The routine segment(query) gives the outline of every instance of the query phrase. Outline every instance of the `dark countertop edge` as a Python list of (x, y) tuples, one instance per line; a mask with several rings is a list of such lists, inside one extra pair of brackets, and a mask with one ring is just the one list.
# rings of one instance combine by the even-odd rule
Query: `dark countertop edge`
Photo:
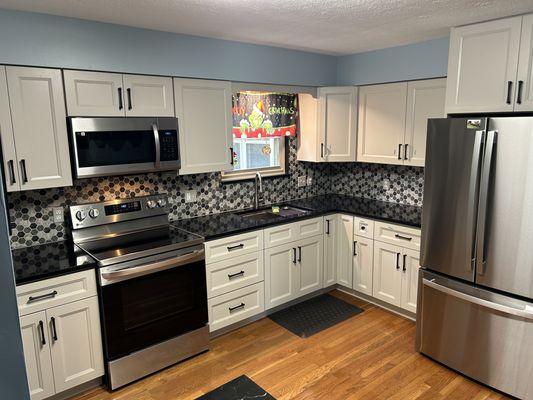
[[(31, 277), (19, 279), (15, 278), (15, 283), (17, 287), (20, 286), (45, 280), (55, 278), (61, 276), (68, 275), (88, 270), (94, 269), (97, 267), (97, 263), (96, 262), (92, 263), (88, 263), (81, 266), (64, 269), (65, 270), (55, 271), (50, 273), (37, 275)], [(29, 247), (35, 247), (34, 245)]]

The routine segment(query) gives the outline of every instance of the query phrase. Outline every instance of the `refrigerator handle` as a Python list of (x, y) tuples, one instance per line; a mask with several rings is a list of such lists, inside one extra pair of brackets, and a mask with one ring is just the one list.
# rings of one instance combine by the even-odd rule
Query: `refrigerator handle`
[(478, 274), (482, 275), (485, 273), (486, 263), (485, 247), (486, 227), (489, 200), (488, 201), (491, 178), (492, 162), (495, 150), (497, 138), (497, 131), (488, 131), (481, 175), (478, 215), (476, 254), (476, 269)]
[(467, 232), (471, 232), (467, 237), (466, 248), (470, 248), (470, 259), (468, 264), (470, 267), (470, 271), (474, 271), (476, 253), (475, 255), (475, 232), (476, 228), (475, 226), (477, 215), (476, 216), (477, 194), (479, 181), (478, 181), (482, 155), (482, 151), (484, 139), (484, 131), (480, 130), (475, 133), (471, 170), (470, 173), (470, 186), (469, 186), (467, 215), (466, 219), (467, 223)]

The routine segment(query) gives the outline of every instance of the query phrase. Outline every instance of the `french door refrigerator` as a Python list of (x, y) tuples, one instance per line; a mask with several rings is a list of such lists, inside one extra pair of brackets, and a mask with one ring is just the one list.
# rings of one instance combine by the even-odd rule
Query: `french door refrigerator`
[(467, 118), (430, 119), (428, 123), (423, 214), (422, 223), (421, 266), (419, 281), (416, 346), (420, 352), (474, 379), (519, 398), (533, 399), (533, 117)]

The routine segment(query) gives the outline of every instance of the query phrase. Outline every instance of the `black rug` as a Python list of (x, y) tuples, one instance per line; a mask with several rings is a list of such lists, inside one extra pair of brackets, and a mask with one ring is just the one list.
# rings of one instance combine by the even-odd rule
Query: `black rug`
[(245, 375), (243, 375), (233, 380), (228, 382), (208, 393), (197, 398), (196, 400), (231, 400), (256, 399), (277, 400)]
[(336, 297), (325, 294), (310, 299), (277, 312), (268, 317), (286, 329), (299, 336), (305, 338), (337, 324), (351, 317), (363, 312), (363, 310)]

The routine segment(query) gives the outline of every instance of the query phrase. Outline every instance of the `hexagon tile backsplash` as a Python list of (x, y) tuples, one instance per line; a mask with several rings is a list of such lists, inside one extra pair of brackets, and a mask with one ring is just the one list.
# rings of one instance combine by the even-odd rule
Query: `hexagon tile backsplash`
[[(249, 181), (229, 183), (222, 183), (219, 173), (177, 176), (167, 173), (158, 173), (133, 176), (109, 177), (77, 180), (72, 187), (8, 193), (8, 202), (11, 230), (11, 247), (16, 248), (69, 239), (68, 222), (58, 224), (53, 221), (52, 207), (64, 207), (66, 216), (67, 207), (72, 204), (133, 197), (159, 193), (168, 193), (172, 220), (252, 207), (253, 182)], [(296, 139), (289, 139), (288, 175), (264, 179), (264, 192), (265, 204), (285, 201), (331, 193), (339, 193), (407, 204), (421, 205), (423, 184), (423, 169), (417, 168), (355, 163), (337, 163), (333, 164), (300, 162), (296, 161)], [(303, 175), (313, 177), (313, 184), (309, 187), (298, 188), (297, 178)], [(196, 203), (185, 203), (185, 194), (186, 190), (196, 190), (198, 194)]]

